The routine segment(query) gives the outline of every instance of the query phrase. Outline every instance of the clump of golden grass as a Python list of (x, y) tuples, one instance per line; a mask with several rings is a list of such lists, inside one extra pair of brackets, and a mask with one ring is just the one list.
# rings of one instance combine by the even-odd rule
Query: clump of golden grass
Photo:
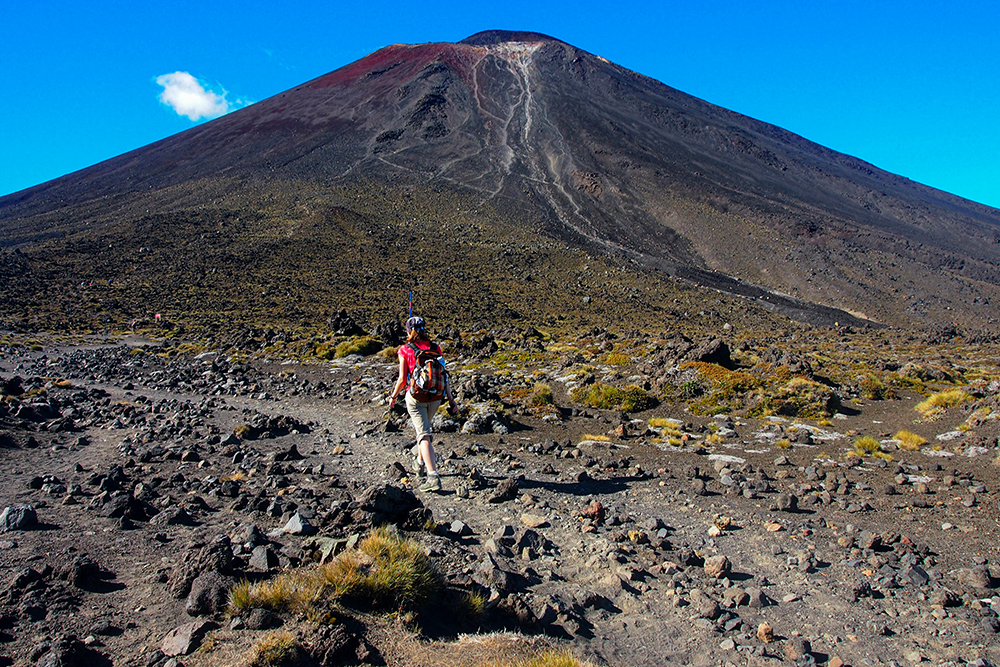
[(353, 354), (369, 355), (380, 351), (383, 347), (381, 341), (376, 338), (368, 336), (363, 336), (339, 343), (335, 348), (334, 358), (341, 358)]
[(337, 595), (366, 601), (375, 606), (383, 606), (393, 604), (414, 604), (425, 600), (438, 585), (438, 578), (430, 559), (419, 544), (412, 540), (403, 539), (391, 528), (379, 527), (360, 542), (357, 549), (347, 552), (321, 569), (327, 584), (332, 586)]
[(542, 383), (536, 383), (533, 388), (528, 398), (530, 404), (537, 407), (541, 406), (554, 404), (554, 399), (552, 389), (548, 384)]
[(612, 441), (610, 437), (606, 435), (594, 434), (584, 433), (581, 439), (584, 441), (590, 440), (591, 441), (608, 442)]
[(780, 439), (775, 442), (775, 446), (781, 449), (790, 449), (792, 446), (790, 440), (786, 439)]
[(870, 436), (863, 436), (856, 439), (854, 443), (854, 447), (853, 451), (859, 456), (872, 455), (880, 451), (880, 443), (874, 438)]
[(969, 395), (960, 389), (952, 389), (933, 394), (923, 401), (917, 404), (914, 409), (925, 416), (936, 408), (948, 408), (956, 406), (969, 399)]
[(313, 615), (315, 604), (326, 598), (345, 598), (374, 607), (417, 604), (427, 599), (438, 585), (438, 576), (429, 558), (420, 545), (412, 540), (402, 538), (391, 527), (380, 527), (373, 531), (359, 543), (356, 549), (344, 553), (325, 565), (315, 568), (302, 568), (283, 573), (273, 579), (255, 584), (243, 581), (230, 590), (229, 613), (235, 616), (255, 608), (296, 612)]
[(292, 633), (285, 631), (271, 632), (253, 647), (248, 667), (280, 667), (284, 665), (290, 665), (296, 661), (300, 649), (297, 641)]
[(621, 366), (630, 364), (632, 360), (628, 355), (617, 353), (612, 353), (605, 356), (604, 362), (609, 365), (614, 365)]
[(900, 430), (894, 435), (894, 439), (898, 441), (900, 449), (908, 451), (917, 451), (928, 442), (925, 438), (915, 433), (905, 430)]
[(568, 650), (562, 651), (549, 650), (528, 661), (517, 663), (516, 667), (587, 667), (587, 663), (582, 662), (574, 656)]
[(871, 373), (867, 373), (862, 377), (858, 383), (859, 390), (862, 397), (871, 400), (883, 400), (895, 398), (895, 392), (879, 378)]

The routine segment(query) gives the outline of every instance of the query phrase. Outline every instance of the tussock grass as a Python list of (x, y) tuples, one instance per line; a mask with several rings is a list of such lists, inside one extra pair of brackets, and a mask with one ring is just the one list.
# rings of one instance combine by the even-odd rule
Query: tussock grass
[(801, 377), (793, 377), (785, 386), (780, 388), (773, 394), (765, 398), (754, 412), (765, 417), (767, 413), (804, 418), (819, 418), (829, 416), (836, 408), (839, 403), (837, 397), (829, 387), (820, 383)]
[(534, 386), (528, 398), (529, 402), (532, 406), (539, 407), (554, 404), (554, 399), (551, 387), (547, 384), (543, 383), (537, 383)]
[(576, 388), (571, 393), (571, 399), (598, 409), (616, 409), (625, 412), (639, 412), (654, 407), (656, 402), (644, 389), (635, 385), (629, 385), (623, 388), (616, 387), (602, 383), (597, 383), (590, 385)]
[(900, 430), (892, 437), (899, 442), (899, 448), (906, 451), (916, 451), (929, 442), (925, 438), (915, 433), (905, 430)]
[(867, 373), (862, 377), (858, 383), (859, 392), (863, 398), (870, 400), (884, 400), (896, 398), (895, 392), (888, 385), (875, 375), (871, 373)]
[(855, 439), (853, 451), (859, 456), (872, 455), (880, 451), (880, 444), (875, 438), (868, 436), (863, 436)]
[(970, 398), (968, 394), (959, 389), (951, 389), (933, 394), (923, 401), (917, 404), (914, 408), (917, 411), (926, 416), (936, 408), (948, 408), (957, 406)]
[(588, 667), (587, 664), (581, 661), (575, 657), (568, 651), (547, 651), (529, 661), (517, 663), (515, 667)]
[(455, 611), (460, 618), (468, 622), (475, 623), (481, 618), (486, 608), (487, 598), (479, 592), (468, 592), (462, 591), (458, 596)]
[(586, 433), (582, 435), (581, 440), (586, 441), (610, 442), (611, 438), (606, 435)]
[(604, 359), (604, 363), (609, 365), (622, 366), (632, 363), (632, 359), (627, 355), (619, 353), (610, 353)]
[[(383, 348), (382, 344), (380, 340), (376, 338), (368, 336), (358, 337), (339, 343), (336, 347), (332, 358), (341, 358), (353, 354), (360, 354), (365, 356), (377, 353)], [(329, 359), (329, 356), (323, 357)]]
[(337, 595), (366, 602), (378, 607), (396, 604), (416, 604), (428, 598), (438, 585), (437, 575), (429, 558), (420, 545), (412, 540), (403, 539), (392, 529), (384, 526), (376, 529), (360, 542), (357, 549), (346, 553), (322, 569), (327, 584), (332, 586)]
[(294, 635), (286, 631), (279, 631), (270, 633), (254, 646), (248, 663), (249, 667), (280, 667), (294, 664), (299, 656), (300, 648)]
[(414, 605), (425, 601), (438, 586), (438, 576), (430, 559), (417, 542), (400, 537), (391, 527), (380, 527), (373, 531), (359, 543), (356, 549), (344, 553), (325, 565), (315, 568), (302, 568), (285, 572), (270, 580), (254, 584), (242, 580), (231, 589), (228, 611), (232, 615), (243, 614), (254, 608), (264, 608), (279, 612), (293, 612), (319, 617), (316, 606), (326, 600), (340, 598), (377, 609), (395, 605)]

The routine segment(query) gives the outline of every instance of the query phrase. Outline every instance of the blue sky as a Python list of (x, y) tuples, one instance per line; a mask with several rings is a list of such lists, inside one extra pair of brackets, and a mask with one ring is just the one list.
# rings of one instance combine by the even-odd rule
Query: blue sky
[(0, 43), (0, 196), (24, 189), (187, 129), (210, 115), (263, 99), (353, 61), (387, 44), (458, 40), (481, 30), (500, 28), (543, 32), (710, 102), (773, 124), (902, 176), (1000, 208), (1000, 50), (993, 45), (1000, 30), (1000, 3), (992, 2), (765, 2), (576, 2), (426, 3), (388, 1), (379, 4), (327, 2), (159, 2), (94, 0), (86, 2), (6, 0), (0, 7), (4, 35)]

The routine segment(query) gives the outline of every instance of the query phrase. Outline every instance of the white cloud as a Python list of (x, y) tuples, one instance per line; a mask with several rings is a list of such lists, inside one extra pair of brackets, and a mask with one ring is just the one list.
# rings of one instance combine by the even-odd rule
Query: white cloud
[(185, 116), (194, 121), (204, 118), (216, 118), (240, 106), (244, 106), (248, 103), (240, 99), (232, 105), (226, 98), (227, 92), (223, 89), (221, 94), (214, 92), (189, 73), (179, 71), (157, 77), (156, 83), (165, 89), (157, 96), (161, 102), (171, 107), (177, 114)]

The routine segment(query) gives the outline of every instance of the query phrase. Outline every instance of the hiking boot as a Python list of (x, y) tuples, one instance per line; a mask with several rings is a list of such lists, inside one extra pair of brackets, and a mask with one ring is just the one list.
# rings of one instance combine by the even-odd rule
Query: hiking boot
[(442, 485), (438, 474), (428, 475), (428, 476), (424, 484), (418, 489), (423, 492), (440, 492), (442, 489)]

